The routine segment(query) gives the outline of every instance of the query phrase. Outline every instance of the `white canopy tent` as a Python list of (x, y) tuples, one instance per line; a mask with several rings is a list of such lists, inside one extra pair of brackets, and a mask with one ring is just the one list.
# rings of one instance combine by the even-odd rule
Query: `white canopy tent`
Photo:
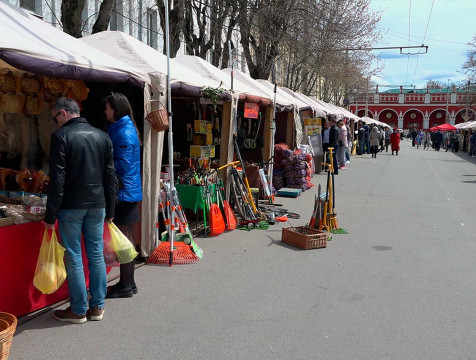
[(228, 74), (209, 63), (200, 57), (188, 55), (174, 57), (175, 61), (186, 67), (202, 77), (214, 82), (214, 87), (220, 87), (230, 92), (238, 95), (241, 100), (246, 100), (246, 101), (259, 103), (262, 105), (268, 105), (272, 102), (272, 98), (260, 87), (255, 85), (244, 83), (239, 78), (233, 77), (233, 89), (231, 92), (231, 75)]
[[(110, 55), (121, 59), (136, 68), (149, 74), (159, 74), (164, 75), (167, 71), (166, 56), (139, 40), (125, 33), (118, 31), (105, 31), (82, 38), (81, 40)], [(187, 67), (171, 58), (170, 72), (171, 70), (171, 88), (173, 94), (184, 94), (194, 96), (201, 96), (200, 90), (204, 87), (208, 86), (213, 87), (217, 87), (221, 84), (218, 79), (211, 77), (204, 77)]]
[(2, 0), (0, 4), (0, 30), (2, 34), (0, 41), (0, 59), (15, 68), (36, 74), (69, 79), (75, 79), (91, 81), (131, 83), (136, 86), (144, 87), (144, 84), (150, 82), (149, 76), (112, 57), (102, 53), (98, 53), (95, 49), (75, 38), (39, 19), (25, 11)]
[(314, 101), (313, 101), (302, 94), (294, 92), (290, 89), (285, 87), (280, 87), (283, 91), (311, 107), (314, 116), (317, 117), (326, 117), (329, 113), (328, 109), (324, 108), (322, 105), (318, 104)]
[[(75, 38), (20, 9), (1, 0), (0, 5), (0, 31), (5, 35), (0, 38), (0, 68), (10, 66), (21, 71), (26, 71), (35, 74), (64, 79), (73, 79), (94, 82), (130, 84), (143, 92), (144, 105), (149, 102), (152, 92), (159, 94), (163, 90), (165, 82), (161, 74), (150, 75), (138, 67), (134, 67), (92, 47), (85, 42)], [(152, 130), (146, 121), (144, 121), (143, 158), (143, 191), (142, 214), (143, 218), (142, 249), (144, 255), (148, 255), (154, 245), (151, 241), (155, 232), (155, 214), (157, 210), (156, 198), (158, 187), (157, 171), (161, 168), (157, 154), (161, 146), (159, 134)]]

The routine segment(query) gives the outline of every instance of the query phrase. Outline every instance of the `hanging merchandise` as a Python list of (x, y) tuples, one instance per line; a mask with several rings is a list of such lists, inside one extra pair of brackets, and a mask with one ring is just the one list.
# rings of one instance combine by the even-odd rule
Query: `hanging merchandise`
[(275, 157), (274, 158), (273, 185), (278, 190), (283, 187), (299, 189), (304, 191), (314, 186), (310, 181), (312, 172), (312, 154), (305, 154), (300, 150), (291, 151), (286, 144), (277, 144), (274, 148)]
[(219, 206), (218, 206), (217, 202), (213, 202), (213, 200), (209, 191), (209, 189), (207, 186), (207, 202), (209, 213), (209, 224), (210, 228), (209, 235), (211, 236), (215, 236), (219, 235), (225, 231), (225, 224), (223, 216)]

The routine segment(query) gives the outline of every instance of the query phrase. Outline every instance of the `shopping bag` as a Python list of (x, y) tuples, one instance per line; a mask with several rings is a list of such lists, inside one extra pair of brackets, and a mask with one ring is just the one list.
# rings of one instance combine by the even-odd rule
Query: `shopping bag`
[(64, 256), (65, 248), (59, 244), (55, 230), (51, 231), (51, 236), (48, 235), (48, 230), (45, 229), (42, 242), (40, 249), (33, 281), (34, 286), (44, 294), (52, 294), (61, 286), (67, 277), (64, 262)]
[(131, 262), (138, 254), (133, 245), (129, 240), (117, 227), (114, 223), (108, 223), (108, 227), (111, 235), (111, 245), (115, 252), (120, 264), (125, 264)]
[(120, 264), (118, 260), (115, 252), (111, 244), (111, 233), (108, 228), (108, 231), (104, 231), (103, 240), (103, 253), (106, 267), (118, 267)]

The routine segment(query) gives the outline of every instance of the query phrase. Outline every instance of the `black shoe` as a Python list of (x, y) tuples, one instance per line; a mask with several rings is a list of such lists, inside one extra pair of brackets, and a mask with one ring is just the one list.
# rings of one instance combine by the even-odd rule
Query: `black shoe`
[[(129, 298), (133, 296), (133, 287), (131, 286), (123, 286), (119, 283), (115, 284), (115, 285), (108, 287), (106, 298), (110, 299), (111, 298)], [(137, 287), (136, 290), (137, 292)]]

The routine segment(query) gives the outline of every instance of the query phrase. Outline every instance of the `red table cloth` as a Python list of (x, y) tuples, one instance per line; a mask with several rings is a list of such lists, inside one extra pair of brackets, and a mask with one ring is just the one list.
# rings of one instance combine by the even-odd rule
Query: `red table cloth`
[[(68, 298), (68, 294), (67, 279), (64, 283), (54, 294), (44, 295), (33, 286), (33, 278), (35, 271), (39, 252), (44, 232), (44, 225), (40, 222), (31, 222), (27, 223), (0, 228), (0, 311), (12, 313), (16, 316), (21, 316)], [(86, 277), (86, 284), (89, 285), (89, 273), (87, 267), (87, 260), (83, 243), (83, 260)]]

